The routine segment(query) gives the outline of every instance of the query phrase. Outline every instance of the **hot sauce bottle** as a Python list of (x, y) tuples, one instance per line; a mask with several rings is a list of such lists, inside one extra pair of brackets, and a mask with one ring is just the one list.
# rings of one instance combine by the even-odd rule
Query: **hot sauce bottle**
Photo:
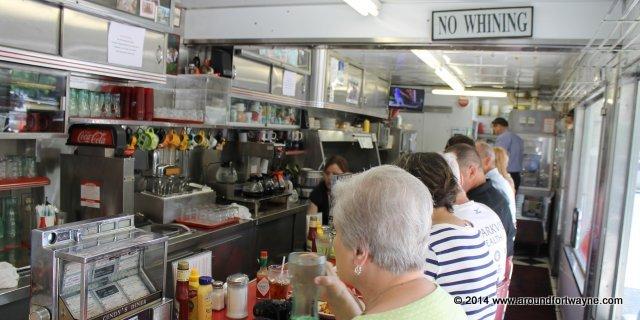
[(260, 268), (257, 273), (256, 278), (256, 300), (270, 299), (269, 290), (270, 286), (268, 278), (268, 271), (267, 267), (268, 261), (268, 251), (261, 251), (260, 253), (259, 262)]

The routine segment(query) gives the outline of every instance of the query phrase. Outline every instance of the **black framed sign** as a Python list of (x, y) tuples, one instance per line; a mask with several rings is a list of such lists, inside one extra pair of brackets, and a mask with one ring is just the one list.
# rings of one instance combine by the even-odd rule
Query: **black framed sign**
[(525, 6), (523, 7), (512, 7), (437, 11), (432, 12), (431, 26), (432, 32), (432, 40), (436, 41), (445, 40), (459, 40), (476, 39), (499, 38), (515, 38), (532, 37), (533, 33), (533, 6)]

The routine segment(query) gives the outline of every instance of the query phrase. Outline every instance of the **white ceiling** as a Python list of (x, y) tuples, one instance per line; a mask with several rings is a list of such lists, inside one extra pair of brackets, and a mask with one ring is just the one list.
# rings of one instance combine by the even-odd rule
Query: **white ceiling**
[[(569, 61), (574, 57), (576, 53), (552, 52), (477, 51), (448, 50), (433, 50), (432, 53), (444, 64), (448, 65), (468, 87), (538, 88), (543, 87), (558, 87)], [(346, 58), (352, 62), (383, 76), (390, 77), (393, 84), (414, 85), (445, 85), (443, 81), (425, 64), (408, 50), (383, 50), (343, 49), (337, 51), (338, 55)]]

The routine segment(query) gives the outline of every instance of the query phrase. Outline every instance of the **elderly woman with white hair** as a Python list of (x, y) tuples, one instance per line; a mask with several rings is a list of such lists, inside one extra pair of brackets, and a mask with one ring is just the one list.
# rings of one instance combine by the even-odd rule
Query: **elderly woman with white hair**
[[(405, 171), (395, 166), (380, 166), (356, 175), (335, 186), (333, 208), (335, 225), (337, 233), (334, 244), (336, 257), (337, 277), (328, 269), (328, 275), (316, 278), (316, 283), (327, 290), (326, 297), (338, 319), (355, 319), (359, 320), (386, 319), (465, 319), (465, 314), (461, 307), (455, 304), (452, 297), (423, 274), (427, 254), (433, 204), (430, 193), (422, 182)], [(344, 283), (354, 286), (362, 294), (366, 307), (363, 312)]]

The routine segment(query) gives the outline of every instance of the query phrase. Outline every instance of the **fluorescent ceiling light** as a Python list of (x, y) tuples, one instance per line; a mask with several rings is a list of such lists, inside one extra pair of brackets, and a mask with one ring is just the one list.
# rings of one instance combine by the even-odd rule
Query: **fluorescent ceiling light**
[(437, 75), (455, 91), (464, 91), (465, 88), (463, 83), (453, 74), (446, 68), (445, 67), (441, 67), (435, 70), (436, 75)]
[(464, 90), (456, 91), (458, 90), (440, 89), (433, 89), (431, 94), (440, 95), (448, 95), (467, 96), (486, 97), (503, 98), (507, 97), (507, 92), (503, 91), (484, 91)]
[(370, 15), (374, 16), (378, 16), (381, 3), (377, 0), (342, 0), (350, 6), (360, 14), (364, 16)]
[(439, 60), (430, 52), (426, 50), (420, 50), (412, 49), (411, 52), (413, 53), (421, 60), (435, 71), (436, 75), (454, 90), (457, 91), (463, 91), (465, 87), (463, 82), (455, 75), (445, 66), (441, 64)]
[(419, 50), (413, 49), (410, 51), (414, 54), (421, 60), (430, 67), (435, 70), (437, 70), (441, 65), (439, 61), (437, 60), (433, 54), (426, 50)]

